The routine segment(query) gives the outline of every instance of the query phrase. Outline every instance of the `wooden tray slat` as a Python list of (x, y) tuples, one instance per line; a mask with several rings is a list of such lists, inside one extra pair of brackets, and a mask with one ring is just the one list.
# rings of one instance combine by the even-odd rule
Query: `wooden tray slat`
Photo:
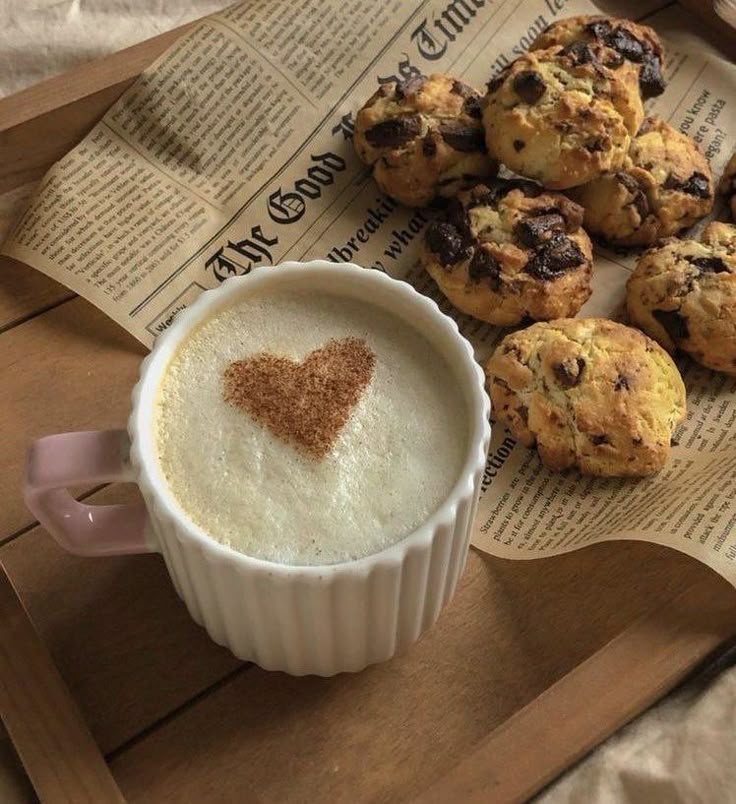
[[(238, 676), (114, 758), (111, 765), (118, 784), (131, 801), (206, 800), (215, 790), (222, 800), (296, 801), (304, 790), (316, 801), (405, 800), (446, 774), (503, 722), (638, 619), (664, 605), (649, 621), (653, 636), (672, 643), (672, 664), (683, 668), (702, 639), (680, 641), (668, 624), (682, 612), (669, 604), (679, 590), (699, 581), (705, 584), (710, 598), (685, 621), (709, 634), (711, 614), (728, 606), (735, 612), (736, 592), (702, 566), (649, 544), (603, 545), (559, 559), (521, 563), (489, 559), (472, 552), (458, 597), (433, 629), (403, 657), (360, 674), (329, 679), (295, 679), (254, 669)], [(582, 715), (576, 735), (589, 746), (621, 722), (621, 711), (614, 707), (592, 720)], [(638, 700), (640, 678), (623, 663), (607, 667), (621, 688), (617, 701)], [(578, 712), (588, 706), (590, 690), (576, 683), (565, 697), (573, 731)], [(736, 615), (707, 642), (710, 647), (736, 625)], [(656, 692), (662, 692), (677, 679), (663, 672)], [(537, 718), (528, 727), (550, 728), (549, 740), (555, 741), (553, 725)], [(642, 664), (648, 648), (637, 637), (634, 651)], [(567, 759), (564, 733), (556, 748)], [(654, 677), (663, 667), (654, 661), (648, 671)], [(530, 780), (541, 768), (530, 767)], [(564, 767), (558, 755), (555, 772)]]
[(124, 804), (122, 797), (102, 757), (43, 644), (35, 633), (5, 572), (0, 567), (0, 715), (40, 799), (47, 804)]
[(60, 284), (24, 264), (6, 256), (0, 256), (0, 333), (12, 328), (56, 305), (75, 298), (75, 294)]
[(710, 583), (702, 580), (695, 583), (655, 612), (647, 614), (496, 729), (446, 776), (415, 799), (422, 804), (444, 804), (451, 801), (486, 803), (491, 790), (496, 801), (525, 801), (612, 733), (657, 700), (689, 674), (693, 666), (704, 660), (736, 631), (736, 611), (729, 596), (714, 600)]

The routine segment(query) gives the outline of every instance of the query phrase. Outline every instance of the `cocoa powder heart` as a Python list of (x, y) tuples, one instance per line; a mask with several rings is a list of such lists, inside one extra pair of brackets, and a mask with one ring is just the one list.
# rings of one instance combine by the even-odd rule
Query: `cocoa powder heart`
[(324, 346), (311, 352), (301, 363), (270, 353), (261, 353), (230, 364), (224, 374), (224, 398), (230, 404), (244, 411), (279, 438), (292, 444), (318, 459), (325, 457), (330, 451), (373, 375), (376, 357), (364, 340), (354, 337), (330, 341)]

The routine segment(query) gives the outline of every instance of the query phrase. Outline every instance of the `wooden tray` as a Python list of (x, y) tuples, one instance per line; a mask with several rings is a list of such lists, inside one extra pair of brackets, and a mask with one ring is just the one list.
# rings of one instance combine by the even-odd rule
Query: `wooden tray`
[[(0, 525), (0, 559), (46, 648), (36, 645), (12, 593), (0, 599), (1, 620), (25, 623), (26, 672), (7, 672), (0, 656), (0, 708), (14, 736), (30, 722), (29, 700), (41, 715), (53, 707), (76, 740), (52, 739), (62, 765), (78, 769), (66, 777), (66, 787), (37, 788), (45, 801), (115, 800), (63, 685), (68, 688), (123, 795), (130, 801), (375, 800), (519, 800), (529, 796), (621, 725), (666, 692), (736, 632), (736, 591), (707, 568), (664, 548), (638, 543), (605, 544), (555, 559), (512, 563), (471, 554), (457, 597), (432, 630), (403, 657), (356, 675), (330, 679), (295, 679), (238, 662), (193, 624), (172, 588), (159, 556), (83, 559), (64, 554), (28, 515), (19, 492), (24, 453), (30, 439), (51, 432), (119, 426), (128, 417), (129, 397), (144, 350), (135, 341), (86, 302), (19, 263), (2, 258), (0, 269), (0, 408), (3, 412)], [(6, 202), (26, 196), (51, 163), (75, 144), (140, 72), (185, 29), (181, 28), (0, 101), (0, 192)], [(43, 779), (53, 718), (45, 732), (27, 728), (17, 747), (33, 781)], [(132, 498), (129, 488), (82, 489), (79, 496), (101, 502)], [(72, 758), (82, 744), (90, 774), (81, 774)], [(2, 649), (12, 655), (15, 636)]]

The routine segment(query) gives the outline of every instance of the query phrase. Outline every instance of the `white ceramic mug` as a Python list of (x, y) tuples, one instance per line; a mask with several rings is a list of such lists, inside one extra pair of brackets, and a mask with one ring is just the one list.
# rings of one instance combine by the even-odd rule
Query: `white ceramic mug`
[[(64, 549), (83, 555), (161, 552), (176, 589), (194, 620), (205, 628), (214, 641), (229, 648), (237, 657), (296, 675), (356, 671), (389, 658), (410, 644), (437, 619), (442, 606), (451, 598), (464, 567), (490, 437), (489, 408), (482, 375), (467, 341), (459, 334), (456, 324), (410, 285), (358, 266), (320, 261), (257, 269), (247, 276), (228, 279), (216, 290), (204, 292), (191, 307), (180, 313), (142, 364), (127, 430), (52, 435), (35, 442), (29, 450), (25, 493), (27, 506)], [(240, 296), (265, 288), (306, 288), (367, 300), (413, 323), (447, 361), (463, 389), (466, 406), (468, 446), (460, 476), (446, 500), (423, 525), (393, 546), (360, 560), (325, 566), (288, 566), (253, 558), (219, 544), (185, 517), (163, 479), (156, 456), (153, 411), (157, 389), (169, 361), (192, 329)], [(136, 482), (145, 502), (137, 505), (93, 506), (77, 502), (66, 490), (71, 486), (116, 481)]]

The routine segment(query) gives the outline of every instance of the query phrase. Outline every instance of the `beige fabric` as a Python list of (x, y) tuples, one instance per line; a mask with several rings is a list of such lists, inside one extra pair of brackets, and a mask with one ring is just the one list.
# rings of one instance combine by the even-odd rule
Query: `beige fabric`
[(0, 0), (0, 97), (17, 91), (80, 64), (124, 48), (230, 5), (226, 0)]
[[(556, 782), (535, 800), (535, 804), (712, 804), (736, 800), (736, 731), (736, 667), (717, 675), (714, 670), (690, 683), (609, 739), (605, 744)], [(729, 659), (736, 662), (736, 650)]]

